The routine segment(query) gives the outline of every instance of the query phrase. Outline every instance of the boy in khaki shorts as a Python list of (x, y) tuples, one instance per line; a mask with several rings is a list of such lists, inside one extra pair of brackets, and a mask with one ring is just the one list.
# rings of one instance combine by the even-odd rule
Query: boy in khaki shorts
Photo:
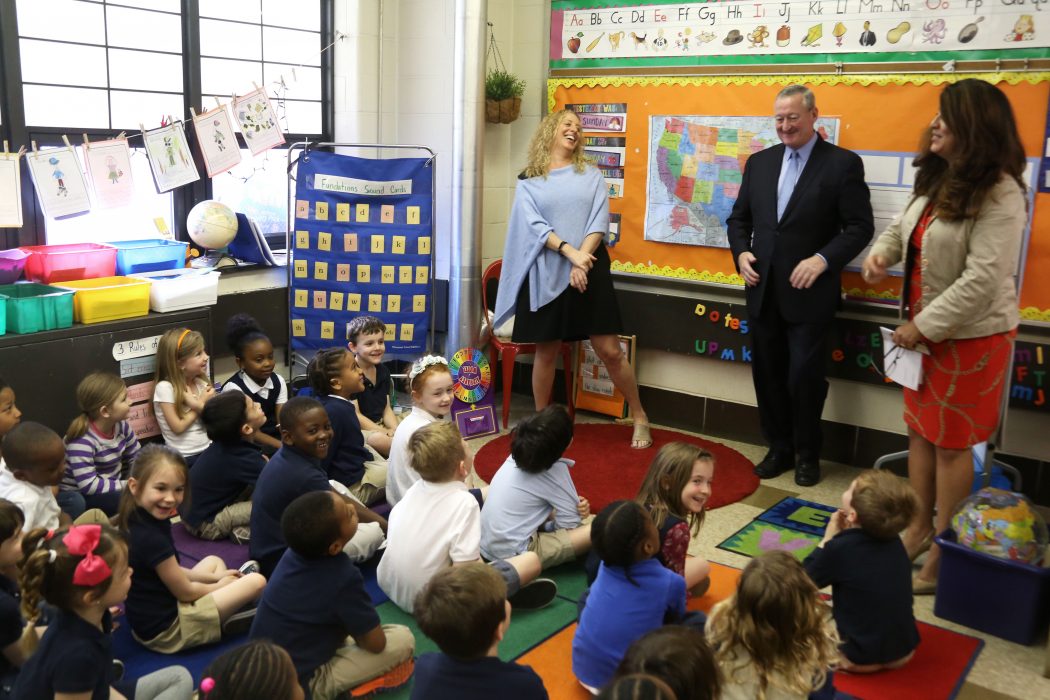
[(412, 674), (414, 638), (409, 628), (399, 625), (382, 625), (366, 589), (360, 571), (342, 551), (357, 530), (358, 520), (355, 508), (333, 491), (314, 491), (298, 497), (285, 509), (280, 525), (289, 547), (277, 565), (259, 605), (250, 635), (252, 639), (269, 639), (285, 649), (293, 660), (302, 689), (316, 700), (340, 697), (353, 688), (353, 696), (403, 685)]
[(511, 454), (492, 478), (481, 514), (481, 553), (487, 559), (505, 559), (531, 550), (538, 555), (544, 569), (575, 559), (590, 548), (590, 516), (588, 500), (579, 497), (569, 471), (574, 462), (561, 456), (571, 443), (573, 435), (573, 421), (562, 406), (552, 405), (520, 422), (511, 436)]

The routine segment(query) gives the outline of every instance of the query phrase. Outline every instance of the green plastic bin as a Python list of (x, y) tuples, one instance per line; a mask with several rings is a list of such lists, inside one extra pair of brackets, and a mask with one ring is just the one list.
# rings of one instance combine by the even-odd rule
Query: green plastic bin
[(73, 291), (36, 283), (22, 283), (0, 286), (0, 295), (6, 314), (6, 324), (12, 333), (23, 334), (71, 327), (73, 323)]

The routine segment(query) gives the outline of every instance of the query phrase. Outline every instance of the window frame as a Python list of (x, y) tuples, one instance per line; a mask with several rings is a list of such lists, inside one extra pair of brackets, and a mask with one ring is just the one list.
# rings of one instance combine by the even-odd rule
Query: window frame
[[(67, 127), (35, 127), (31, 129), (26, 124), (16, 0), (0, 0), (0, 108), (4, 117), (0, 132), (14, 150), (23, 145), (29, 150), (32, 140), (41, 148), (63, 145), (62, 136), (66, 134), (75, 145), (86, 133), (92, 142), (114, 137), (120, 131), (111, 129), (87, 129), (71, 125)], [(198, 0), (180, 0), (181, 11), (183, 86), (183, 114), (175, 117), (190, 122), (190, 108), (200, 111), (211, 107), (203, 104), (200, 40), (200, 16)], [(46, 244), (46, 223), (24, 162), (21, 167), (23, 227), (0, 229), (0, 249)], [(195, 203), (212, 197), (212, 181), (207, 176), (197, 148), (190, 138), (191, 150), (202, 179), (171, 191), (174, 221), (167, 222), (179, 240), (188, 240), (185, 228), (186, 215)], [(308, 139), (331, 141), (334, 121), (334, 101), (333, 50), (321, 52), (321, 134), (287, 133), (285, 145), (274, 147), (273, 152), (284, 152), (290, 144)], [(333, 0), (320, 0), (320, 43), (323, 48), (332, 45), (334, 15)], [(237, 133), (238, 148), (247, 148), (242, 135)]]

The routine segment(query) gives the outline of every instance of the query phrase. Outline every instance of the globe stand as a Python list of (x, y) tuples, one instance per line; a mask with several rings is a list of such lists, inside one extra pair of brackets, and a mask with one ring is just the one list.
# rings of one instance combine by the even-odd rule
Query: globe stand
[(230, 267), (236, 267), (241, 264), (232, 256), (228, 252), (227, 248), (205, 250), (199, 257), (191, 258), (190, 267), (196, 269), (218, 269)]

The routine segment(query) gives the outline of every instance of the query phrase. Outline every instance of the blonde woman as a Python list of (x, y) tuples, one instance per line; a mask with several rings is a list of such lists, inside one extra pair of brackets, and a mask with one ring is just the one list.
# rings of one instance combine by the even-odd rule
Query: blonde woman
[(562, 110), (545, 117), (531, 140), (526, 170), (520, 175), (508, 228), (493, 328), (514, 317), (513, 341), (537, 345), (531, 386), (537, 411), (550, 404), (556, 358), (562, 342), (589, 339), (612, 379), (629, 404), (635, 423), (631, 446), (640, 450), (652, 446), (648, 418), (641, 404), (635, 375), (617, 341), (622, 326), (611, 277), (609, 256), (604, 244), (609, 220), (607, 191), (602, 175), (584, 156), (581, 120), (572, 111)]

